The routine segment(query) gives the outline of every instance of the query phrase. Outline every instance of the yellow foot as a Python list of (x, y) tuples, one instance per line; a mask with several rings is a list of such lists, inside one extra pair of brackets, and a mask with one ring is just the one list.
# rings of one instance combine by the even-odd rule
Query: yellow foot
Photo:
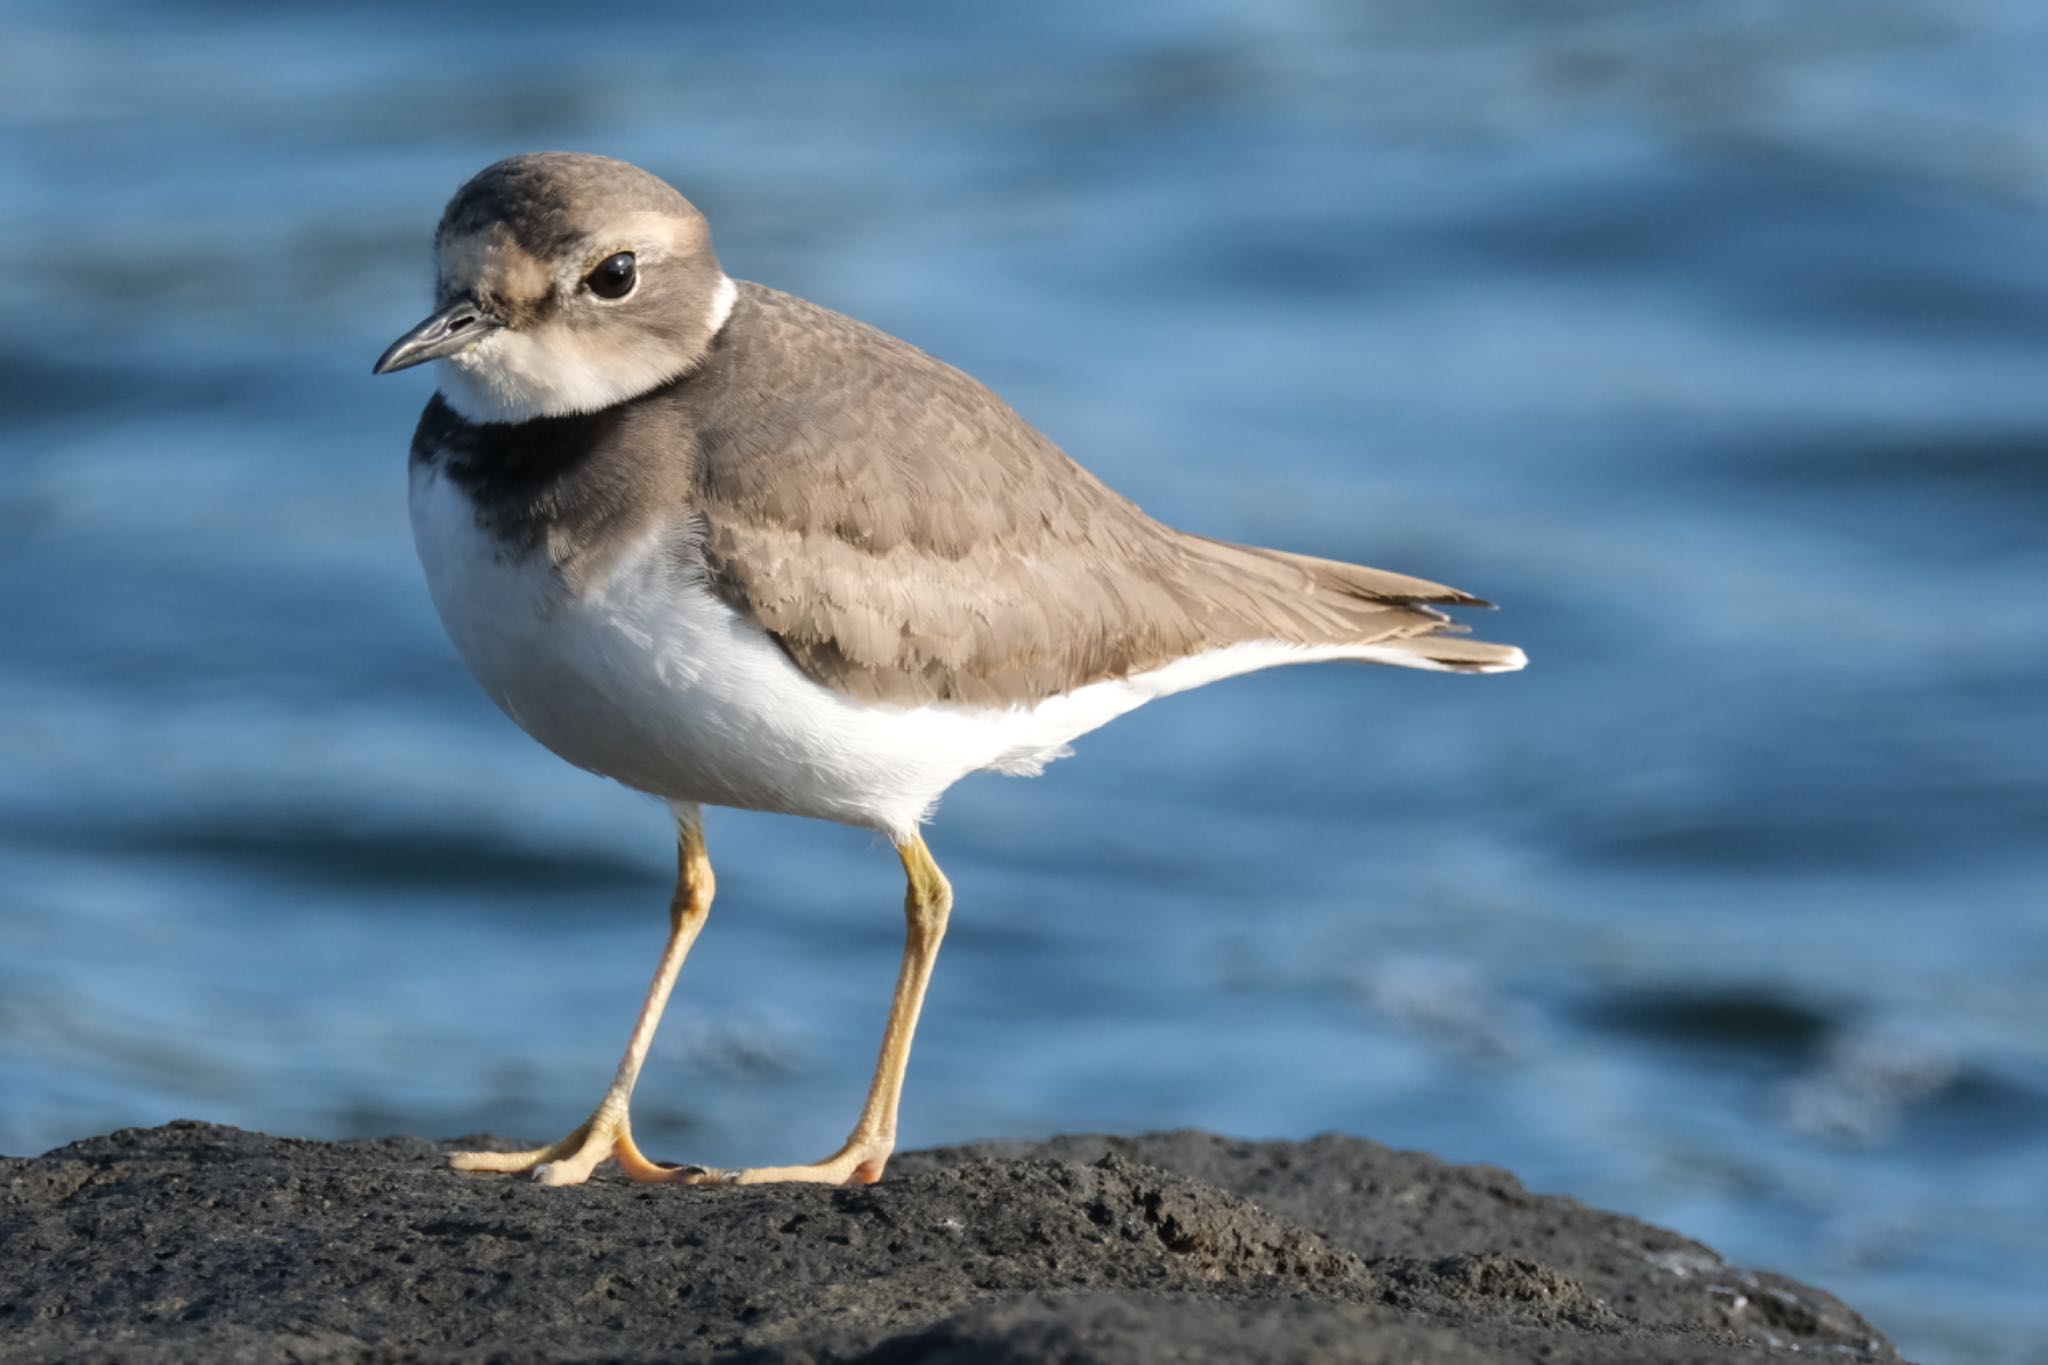
[(559, 1186), (583, 1184), (608, 1157), (632, 1180), (641, 1183), (720, 1184), (811, 1183), (844, 1186), (872, 1184), (879, 1180), (894, 1146), (877, 1143), (850, 1144), (824, 1161), (805, 1165), (724, 1170), (699, 1166), (652, 1162), (637, 1148), (626, 1119), (606, 1117), (600, 1112), (552, 1146), (511, 1153), (465, 1152), (452, 1154), (448, 1161), (454, 1170), (476, 1173), (526, 1174), (543, 1184)]
[(456, 1171), (527, 1174), (541, 1183), (551, 1185), (573, 1185), (585, 1182), (597, 1166), (610, 1157), (631, 1180), (646, 1183), (672, 1182), (701, 1168), (668, 1166), (648, 1160), (635, 1145), (626, 1118), (605, 1115), (602, 1110), (560, 1141), (547, 1147), (512, 1153), (466, 1152), (452, 1154), (448, 1161)]
[(873, 1184), (880, 1179), (891, 1151), (890, 1146), (872, 1145), (850, 1146), (825, 1160), (805, 1165), (722, 1170), (687, 1166), (662, 1169), (658, 1179), (685, 1184), (731, 1184), (810, 1183), (845, 1186)]

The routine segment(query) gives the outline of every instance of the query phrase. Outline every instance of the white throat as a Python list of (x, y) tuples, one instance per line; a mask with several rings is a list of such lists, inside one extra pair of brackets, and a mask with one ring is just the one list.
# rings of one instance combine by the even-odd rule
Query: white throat
[[(594, 348), (566, 328), (545, 326), (530, 331), (498, 330), (469, 349), (440, 362), (440, 394), (463, 418), (480, 423), (517, 423), (532, 419), (599, 411), (648, 392), (677, 377), (691, 361), (632, 347)], [(733, 279), (722, 275), (707, 312), (707, 335), (715, 335), (729, 318), (738, 296)]]

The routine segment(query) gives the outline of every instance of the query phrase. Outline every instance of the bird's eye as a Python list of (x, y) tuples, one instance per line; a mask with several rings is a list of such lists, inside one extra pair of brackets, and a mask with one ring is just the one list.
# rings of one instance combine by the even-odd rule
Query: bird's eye
[(629, 252), (620, 252), (604, 260), (586, 277), (585, 284), (595, 294), (604, 299), (620, 299), (632, 291), (637, 281), (635, 257)]

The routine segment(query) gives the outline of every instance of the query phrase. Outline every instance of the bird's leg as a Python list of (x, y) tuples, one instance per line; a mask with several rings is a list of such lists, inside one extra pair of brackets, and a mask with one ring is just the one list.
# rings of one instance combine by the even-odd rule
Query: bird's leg
[(894, 1146), (901, 1091), (917, 1020), (952, 904), (952, 889), (921, 839), (915, 835), (897, 847), (907, 875), (905, 952), (890, 1009), (876, 1072), (861, 1115), (844, 1145), (834, 1155), (811, 1165), (755, 1168), (722, 1172), (699, 1168), (680, 1168), (667, 1177), (685, 1183), (738, 1183), (801, 1182), (835, 1184), (867, 1184), (879, 1179)]
[(556, 1185), (581, 1184), (606, 1157), (615, 1157), (625, 1174), (637, 1181), (674, 1180), (676, 1171), (648, 1160), (632, 1141), (628, 1110), (634, 1086), (669, 996), (691, 946), (707, 919), (716, 884), (695, 809), (678, 809), (678, 877), (670, 908), (671, 931), (613, 1082), (589, 1118), (562, 1140), (545, 1148), (515, 1153), (469, 1152), (455, 1154), (449, 1159), (454, 1169), (477, 1172), (530, 1173), (544, 1183)]

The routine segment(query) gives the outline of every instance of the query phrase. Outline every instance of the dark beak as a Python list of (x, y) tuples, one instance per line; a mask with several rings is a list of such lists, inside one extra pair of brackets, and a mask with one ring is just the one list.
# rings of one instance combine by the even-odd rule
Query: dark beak
[(374, 364), (372, 375), (382, 375), (456, 354), (479, 342), (501, 325), (484, 314), (473, 299), (464, 296), (426, 319), (389, 346)]

